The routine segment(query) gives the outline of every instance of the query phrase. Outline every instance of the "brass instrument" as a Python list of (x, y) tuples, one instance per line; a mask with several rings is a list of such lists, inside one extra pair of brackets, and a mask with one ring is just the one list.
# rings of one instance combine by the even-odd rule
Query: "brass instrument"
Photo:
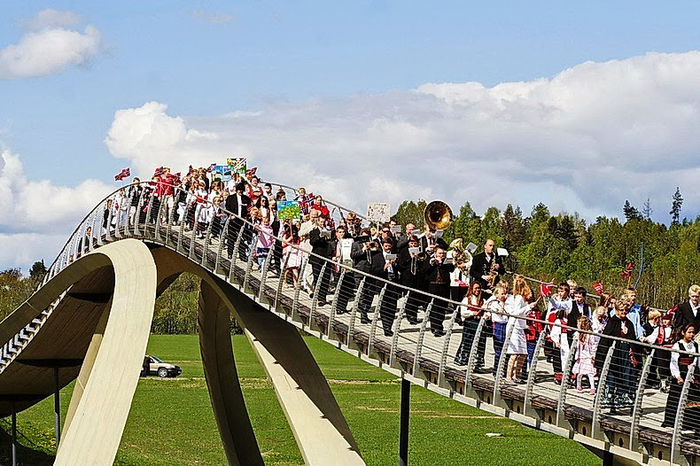
[(429, 203), (424, 210), (424, 219), (426, 224), (430, 229), (439, 230), (446, 230), (452, 222), (453, 216), (452, 210), (450, 208), (445, 202), (436, 200)]
[(488, 287), (488, 288), (492, 289), (494, 285), (497, 275), (498, 277), (498, 272), (496, 268), (498, 265), (495, 254), (492, 259), (492, 260), (488, 277), (486, 280)]
[(473, 258), (470, 252), (464, 247), (462, 238), (457, 238), (451, 242), (449, 246), (449, 250), (452, 251), (452, 256), (456, 264), (460, 262), (466, 264), (470, 262)]

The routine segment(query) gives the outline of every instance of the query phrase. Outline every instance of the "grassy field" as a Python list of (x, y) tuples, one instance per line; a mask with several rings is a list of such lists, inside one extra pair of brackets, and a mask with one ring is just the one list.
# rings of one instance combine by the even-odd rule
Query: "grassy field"
[[(147, 352), (183, 366), (183, 376), (173, 379), (144, 378), (139, 383), (115, 465), (217, 465), (226, 464), (207, 393), (196, 336), (172, 336), (152, 335)], [(445, 398), (418, 387), (412, 387), (409, 461), (410, 465), (561, 465), (600, 465), (600, 459), (575, 442), (531, 429)], [(391, 375), (316, 339), (306, 338), (307, 343), (318, 361), (347, 419), (366, 462), (370, 465), (391, 465), (397, 463), (399, 417), (400, 383)], [(239, 375), (260, 448), (268, 465), (299, 465), (303, 462), (272, 388), (245, 337), (233, 336), (233, 342)], [(53, 401), (48, 399), (17, 416), (22, 447), (18, 454), (23, 465), (52, 464), (55, 447), (53, 440)], [(0, 464), (9, 464), (9, 418), (0, 421)], [(63, 412), (67, 409), (72, 385), (62, 391)], [(488, 432), (503, 433), (501, 438), (485, 437)]]

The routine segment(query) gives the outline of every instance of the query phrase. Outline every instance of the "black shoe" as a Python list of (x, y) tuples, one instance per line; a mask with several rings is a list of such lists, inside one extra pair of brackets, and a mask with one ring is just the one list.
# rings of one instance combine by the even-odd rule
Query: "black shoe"
[(408, 324), (414, 325), (418, 324), (418, 320), (416, 319), (408, 319), (406, 320), (410, 323)]
[(361, 318), (361, 321), (360, 319), (361, 324), (369, 324), (371, 321), (367, 318)]
[(395, 333), (390, 330), (385, 330), (384, 332), (384, 336), (390, 337), (394, 335), (394, 334)]
[(441, 330), (437, 330), (432, 332), (434, 336), (439, 338), (440, 337), (445, 336), (446, 334), (445, 332)]
[(489, 371), (491, 370), (485, 368), (482, 366), (477, 366), (473, 371), (474, 373), (479, 374), (486, 374), (492, 371)]
[(321, 300), (323, 301), (318, 301), (317, 304), (319, 306), (325, 306), (331, 303), (327, 302), (329, 301)]

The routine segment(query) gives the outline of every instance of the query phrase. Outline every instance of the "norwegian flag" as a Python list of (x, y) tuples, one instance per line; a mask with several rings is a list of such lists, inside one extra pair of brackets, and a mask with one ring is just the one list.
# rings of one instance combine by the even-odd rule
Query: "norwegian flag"
[(544, 298), (550, 295), (554, 287), (554, 283), (550, 282), (551, 283), (541, 283), (540, 286), (540, 295), (543, 299)]
[(257, 166), (246, 170), (246, 177), (251, 177), (255, 175), (257, 170)]
[(159, 177), (163, 175), (163, 171), (164, 167), (162, 166), (157, 168), (156, 168), (153, 175), (153, 178)]
[(192, 165), (189, 165), (188, 171), (187, 174), (188, 176), (194, 172), (195, 171)]
[(130, 168), (128, 167), (123, 169), (122, 168), (121, 172), (115, 175), (115, 181), (121, 181), (125, 178), (129, 177), (130, 175)]
[(212, 169), (218, 165), (216, 163), (212, 163), (207, 169), (207, 172), (210, 173), (211, 173)]
[(181, 184), (181, 172), (178, 172), (172, 176), (172, 179), (171, 184), (175, 185), (176, 186)]
[(596, 292), (600, 294), (601, 293), (604, 291), (604, 287), (602, 282), (598, 282), (593, 284), (593, 287)]
[(626, 269), (619, 275), (624, 278), (628, 278), (631, 276), (633, 268), (634, 268), (634, 264), (633, 262), (629, 262), (626, 267)]

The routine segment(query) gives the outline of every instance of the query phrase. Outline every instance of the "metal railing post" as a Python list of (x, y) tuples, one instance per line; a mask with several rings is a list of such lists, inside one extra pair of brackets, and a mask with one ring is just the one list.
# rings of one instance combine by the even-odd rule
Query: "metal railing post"
[(613, 354), (617, 345), (617, 341), (613, 341), (613, 342), (608, 350), (599, 378), (598, 386), (594, 400), (594, 405), (592, 417), (591, 432), (591, 437), (601, 440), (605, 440), (600, 421), (600, 416), (601, 402), (604, 395), (606, 385)]
[(428, 324), (434, 303), (434, 298), (432, 298), (425, 311), (424, 319), (423, 319), (419, 333), (418, 339), (416, 345), (416, 349), (414, 354), (414, 358), (412, 374), (413, 376), (417, 376), (419, 373), (420, 360), (422, 353), (422, 349), (424, 341), (425, 336), (425, 332)]
[(682, 464), (683, 456), (680, 450), (681, 435), (680, 434), (683, 425), (685, 410), (685, 405), (687, 401), (689, 392), (696, 366), (693, 362), (688, 368), (688, 372), (687, 372), (679, 399), (675, 420), (671, 445), (671, 460), (673, 463)]
[(632, 418), (630, 426), (630, 441), (629, 450), (637, 451), (640, 444), (639, 439), (639, 423), (641, 418), (644, 389), (646, 382), (651, 371), (651, 366), (657, 349), (653, 348), (647, 357), (644, 364), (637, 389), (632, 412)]
[(525, 393), (523, 408), (523, 413), (528, 416), (538, 419), (542, 419), (532, 405), (532, 396), (534, 387), (536, 380), (536, 371), (538, 363), (538, 356), (544, 345), (546, 338), (546, 332), (542, 330), (536, 344), (532, 360), (532, 362), (528, 371), (528, 378)]

